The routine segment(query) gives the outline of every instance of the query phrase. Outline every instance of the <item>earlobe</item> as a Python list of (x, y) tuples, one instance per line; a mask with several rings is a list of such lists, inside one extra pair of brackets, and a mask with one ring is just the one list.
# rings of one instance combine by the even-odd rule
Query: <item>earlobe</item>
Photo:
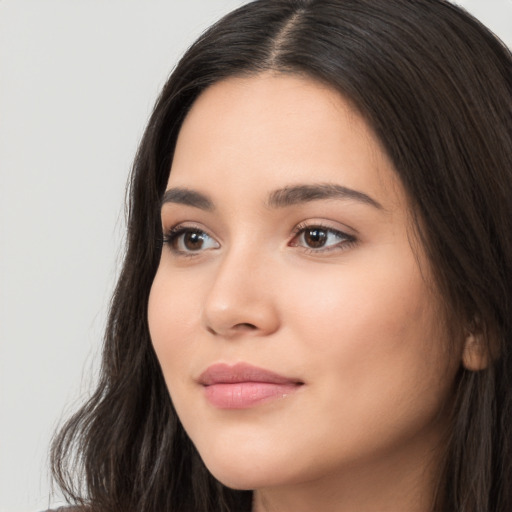
[(480, 334), (468, 333), (465, 339), (462, 354), (462, 364), (467, 370), (474, 371), (479, 371), (487, 368), (489, 364), (489, 351)]

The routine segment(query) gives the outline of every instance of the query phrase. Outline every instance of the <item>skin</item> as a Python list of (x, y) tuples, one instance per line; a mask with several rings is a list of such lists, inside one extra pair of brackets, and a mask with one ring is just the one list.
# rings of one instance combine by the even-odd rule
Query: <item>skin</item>
[[(152, 340), (176, 411), (209, 470), (226, 486), (255, 490), (254, 511), (425, 511), (430, 509), (447, 427), (447, 411), (463, 350), (448, 350), (449, 342), (422, 249), (412, 244), (408, 201), (392, 165), (369, 126), (342, 96), (325, 86), (305, 77), (268, 73), (246, 78), (231, 78), (211, 86), (196, 100), (180, 131), (167, 189), (186, 188), (207, 196), (213, 209), (184, 204), (176, 197), (162, 205), (163, 234), (179, 225), (204, 232), (202, 245), (187, 244), (184, 234), (165, 244), (150, 296), (148, 315)], [(197, 378), (207, 367), (216, 363), (245, 362), (300, 381), (304, 384), (291, 394), (244, 409), (222, 409), (210, 404)], [(331, 197), (278, 206), (268, 204), (272, 191), (298, 185), (336, 184), (368, 195), (378, 206), (356, 197)], [(324, 247), (312, 247), (304, 226), (321, 226), (328, 238)]]

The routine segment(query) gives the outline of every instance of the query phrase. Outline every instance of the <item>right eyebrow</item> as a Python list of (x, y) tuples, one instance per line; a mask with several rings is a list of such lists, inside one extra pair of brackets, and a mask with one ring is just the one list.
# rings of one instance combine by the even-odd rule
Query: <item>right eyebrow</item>
[(197, 208), (208, 211), (213, 211), (215, 208), (213, 202), (205, 195), (199, 192), (185, 188), (179, 187), (175, 187), (165, 191), (161, 203), (161, 207), (168, 203), (181, 204)]

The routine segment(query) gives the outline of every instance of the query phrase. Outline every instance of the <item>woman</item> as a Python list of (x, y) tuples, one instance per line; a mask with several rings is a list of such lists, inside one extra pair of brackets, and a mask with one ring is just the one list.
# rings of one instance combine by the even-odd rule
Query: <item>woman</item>
[(71, 500), (99, 511), (312, 511), (506, 511), (512, 508), (511, 478), (510, 375), (512, 261), (512, 61), (509, 51), (478, 22), (453, 5), (440, 0), (259, 0), (236, 10), (206, 32), (184, 56), (161, 93), (137, 155), (131, 185), (127, 256), (113, 301), (105, 343), (102, 374), (96, 393), (62, 430), (54, 445), (53, 465), (56, 478)]

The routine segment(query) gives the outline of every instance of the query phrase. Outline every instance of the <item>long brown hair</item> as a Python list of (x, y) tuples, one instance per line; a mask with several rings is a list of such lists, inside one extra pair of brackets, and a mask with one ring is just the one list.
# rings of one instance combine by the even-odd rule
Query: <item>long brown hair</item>
[(512, 508), (512, 136), (512, 56), (505, 46), (480, 23), (459, 8), (443, 0), (257, 0), (238, 9), (209, 29), (186, 53), (160, 94), (137, 154), (130, 185), (127, 252), (112, 302), (98, 387), (88, 402), (71, 418), (55, 439), (52, 455), (54, 476), (70, 501), (91, 506), (93, 510), (133, 512), (238, 512), (251, 509), (251, 492), (230, 490), (210, 476), (174, 411), (150, 340), (147, 322), (147, 303), (150, 289), (158, 264), (162, 242), (159, 206), (167, 181), (177, 135), (190, 106), (204, 89), (226, 77), (270, 70), (308, 75), (335, 88), (355, 105), (381, 140), (410, 199), (413, 219), (430, 261), (438, 288), (455, 325), (472, 325), (493, 356), (487, 369), (477, 372), (459, 369), (453, 413), (453, 427), (439, 484), (435, 510), (467, 512), (509, 512)]

